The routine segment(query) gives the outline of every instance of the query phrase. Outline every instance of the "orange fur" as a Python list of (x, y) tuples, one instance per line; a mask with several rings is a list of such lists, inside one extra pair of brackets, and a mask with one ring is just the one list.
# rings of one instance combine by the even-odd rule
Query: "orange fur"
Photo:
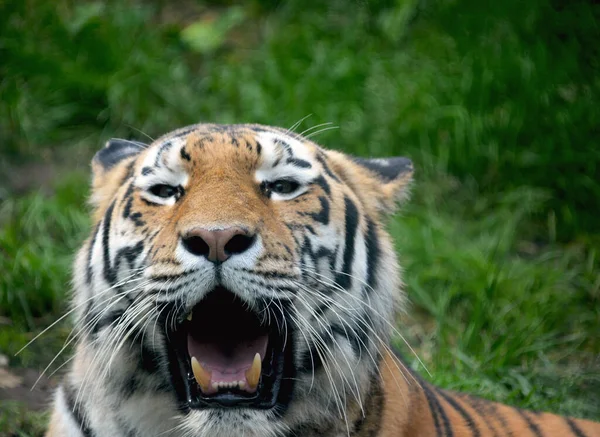
[[(434, 414), (427, 400), (426, 390), (438, 401), (450, 424), (453, 437), (498, 437), (503, 436), (526, 437), (600, 437), (600, 424), (582, 419), (571, 419), (548, 413), (538, 413), (521, 410), (505, 405), (471, 397), (465, 394), (444, 391), (414, 377), (410, 371), (401, 368), (397, 358), (387, 354), (381, 367), (382, 377), (382, 384), (385, 388), (385, 397), (384, 410), (381, 416), (382, 429), (378, 437), (450, 436), (442, 430), (440, 434), (436, 434)], [(470, 427), (466, 418), (444, 396), (448, 398), (466, 414), (473, 423)], [(439, 411), (437, 421), (442, 422)]]

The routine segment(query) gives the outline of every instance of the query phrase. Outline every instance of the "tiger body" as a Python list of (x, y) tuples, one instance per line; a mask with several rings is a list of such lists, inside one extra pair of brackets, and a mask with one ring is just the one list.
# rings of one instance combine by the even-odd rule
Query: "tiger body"
[(389, 347), (395, 313), (404, 306), (397, 259), (383, 220), (407, 194), (413, 170), (406, 158), (360, 159), (325, 149), (287, 130), (256, 125), (200, 125), (177, 130), (147, 145), (114, 139), (93, 160), (93, 232), (76, 257), (74, 272), (75, 293), (72, 306), (76, 321), (77, 343), (71, 367), (57, 391), (48, 436), (107, 437), (133, 436), (268, 437), (533, 436), (600, 436), (600, 424), (543, 413), (528, 412), (432, 387), (407, 368)]

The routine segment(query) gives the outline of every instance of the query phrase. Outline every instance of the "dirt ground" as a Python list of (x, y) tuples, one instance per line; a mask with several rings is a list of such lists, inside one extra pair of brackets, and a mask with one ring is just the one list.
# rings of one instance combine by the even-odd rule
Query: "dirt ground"
[(0, 354), (0, 405), (5, 401), (17, 401), (26, 405), (28, 409), (36, 411), (47, 409), (50, 405), (52, 393), (57, 384), (57, 378), (48, 378), (44, 376), (36, 383), (40, 375), (38, 371), (33, 369), (13, 368), (8, 367), (8, 360), (6, 356)]

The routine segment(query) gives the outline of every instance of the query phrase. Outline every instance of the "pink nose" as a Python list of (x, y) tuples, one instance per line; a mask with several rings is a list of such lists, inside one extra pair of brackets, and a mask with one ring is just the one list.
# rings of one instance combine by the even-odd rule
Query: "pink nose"
[(245, 229), (238, 227), (231, 227), (226, 229), (216, 230), (210, 230), (203, 228), (195, 228), (187, 232), (183, 237), (182, 242), (187, 251), (195, 255), (205, 257), (210, 261), (217, 264), (225, 261), (232, 255), (243, 253), (251, 247), (255, 240), (255, 236), (251, 234)]

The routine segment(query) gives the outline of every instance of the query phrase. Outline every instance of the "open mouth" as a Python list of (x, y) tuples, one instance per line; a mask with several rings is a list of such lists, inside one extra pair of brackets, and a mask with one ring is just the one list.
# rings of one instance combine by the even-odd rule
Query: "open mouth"
[(293, 378), (288, 377), (291, 371), (291, 348), (285, 334), (280, 328), (280, 324), (273, 321), (274, 326), (269, 325), (268, 318), (259, 316), (231, 292), (219, 286), (197, 304), (174, 332), (169, 333), (169, 349), (171, 373), (178, 396), (187, 409), (241, 407), (264, 409), (273, 408), (290, 389), (283, 387)]

